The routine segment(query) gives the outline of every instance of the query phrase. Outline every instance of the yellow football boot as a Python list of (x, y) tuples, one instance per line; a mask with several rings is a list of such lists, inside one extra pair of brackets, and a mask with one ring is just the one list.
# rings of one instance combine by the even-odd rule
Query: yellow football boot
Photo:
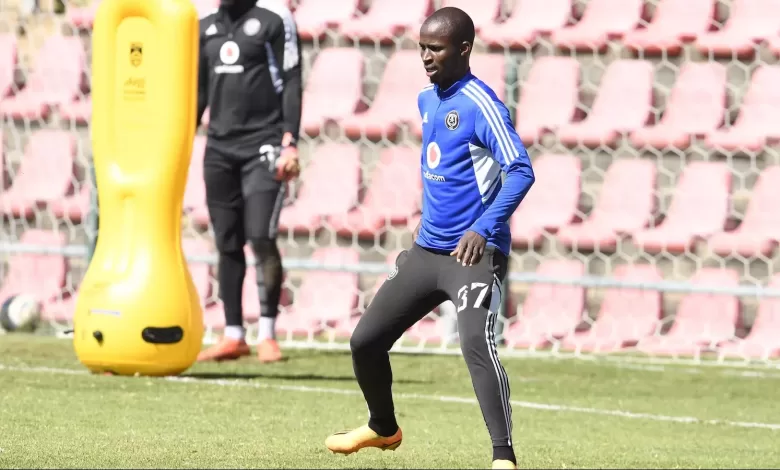
[(365, 425), (351, 431), (339, 432), (328, 437), (325, 442), (326, 447), (333, 452), (347, 455), (358, 451), (363, 448), (371, 447), (378, 448), (382, 450), (394, 450), (399, 447), (402, 441), (402, 432), (400, 428), (393, 436), (387, 437), (380, 436), (366, 425)]
[(515, 469), (517, 468), (515, 464), (508, 460), (499, 460), (501, 459), (493, 461), (492, 465), (492, 469)]

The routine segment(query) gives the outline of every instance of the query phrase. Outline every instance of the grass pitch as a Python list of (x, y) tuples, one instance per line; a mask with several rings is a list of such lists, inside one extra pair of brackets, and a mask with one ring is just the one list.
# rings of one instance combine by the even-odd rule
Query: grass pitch
[[(393, 355), (396, 405), (405, 440), (395, 453), (369, 449), (346, 457), (329, 453), (322, 443), (330, 433), (365, 423), (367, 412), (353, 377), (348, 353), (287, 350), (288, 360), (281, 364), (261, 365), (251, 358), (233, 363), (194, 366), (182, 379), (129, 378), (89, 375), (76, 359), (70, 341), (30, 335), (0, 336), (0, 468), (490, 468), (491, 446), (461, 357)], [(527, 468), (780, 468), (780, 371), (767, 371), (753, 374), (713, 367), (631, 368), (576, 360), (504, 359), (512, 390), (515, 444), (520, 466)]]

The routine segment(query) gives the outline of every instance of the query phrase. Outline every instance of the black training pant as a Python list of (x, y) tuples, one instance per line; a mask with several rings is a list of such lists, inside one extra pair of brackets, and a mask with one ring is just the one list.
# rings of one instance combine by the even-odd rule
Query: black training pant
[(261, 316), (277, 317), (283, 277), (281, 259), (276, 241), (278, 222), (285, 194), (285, 184), (274, 179), (273, 171), (280, 150), (278, 146), (262, 145), (257, 154), (245, 159), (216, 145), (207, 145), (204, 161), (204, 174), (207, 204), (219, 257), (218, 275), (220, 288), (219, 295), (224, 305), (227, 326), (243, 326), (242, 295), (246, 264), (244, 248), (247, 242), (251, 245), (257, 260), (257, 277)]
[(429, 251), (416, 244), (408, 251), (402, 252), (396, 260), (396, 271), (388, 277), (360, 320), (351, 338), (351, 346), (354, 370), (370, 411), (369, 425), (379, 434), (390, 435), (396, 428), (393, 400), (391, 391), (392, 375), (388, 351), (405, 331), (444, 301), (452, 300), (457, 308), (460, 343), (478, 401), (494, 447), (511, 447), (512, 424), (508, 378), (499, 360), (495, 343), (494, 329), (501, 300), (502, 281), (507, 272), (507, 257), (500, 251), (489, 245), (478, 265), (463, 267), (448, 253)]

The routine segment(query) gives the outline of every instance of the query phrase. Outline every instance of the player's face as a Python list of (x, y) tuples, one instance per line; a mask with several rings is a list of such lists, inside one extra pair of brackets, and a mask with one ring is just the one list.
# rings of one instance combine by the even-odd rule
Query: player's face
[(451, 83), (455, 75), (459, 73), (460, 63), (463, 59), (461, 45), (455, 44), (446, 30), (446, 26), (441, 23), (434, 22), (425, 24), (421, 27), (419, 44), (421, 56), (426, 73), (432, 83), (441, 85)]

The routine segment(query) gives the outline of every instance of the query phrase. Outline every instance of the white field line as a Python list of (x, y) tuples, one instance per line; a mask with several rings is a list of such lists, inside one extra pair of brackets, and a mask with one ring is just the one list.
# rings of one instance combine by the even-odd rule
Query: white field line
[[(674, 416), (585, 407), (550, 404), (512, 400), (513, 407), (568, 413), (577, 413), (673, 423), (717, 425), (744, 428), (754, 428), (780, 431), (780, 424), (770, 423), (707, 419), (685, 416)], [(161, 380), (177, 383), (194, 383), (221, 386), (243, 387), (281, 391), (358, 396), (362, 394), (359, 390), (324, 387), (315, 387), (299, 385), (285, 385), (239, 380), (213, 379), (201, 379), (189, 377), (167, 377)], [(88, 375), (87, 370), (41, 367), (13, 366), (0, 364), (0, 371), (27, 373), (43, 373), (63, 375)], [(394, 397), (398, 399), (416, 400), (447, 403), (455, 403), (477, 405), (476, 398), (403, 393), (395, 393)]]

